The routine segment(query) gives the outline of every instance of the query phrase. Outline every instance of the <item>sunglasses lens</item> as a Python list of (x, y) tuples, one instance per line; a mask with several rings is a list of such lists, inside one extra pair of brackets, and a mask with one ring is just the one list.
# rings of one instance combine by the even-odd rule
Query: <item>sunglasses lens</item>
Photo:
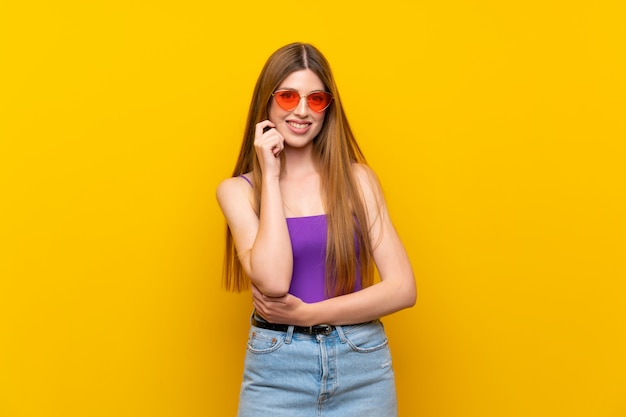
[(332, 96), (328, 93), (324, 92), (316, 92), (309, 95), (307, 99), (308, 106), (313, 110), (317, 112), (321, 112), (327, 108), (331, 101)]
[(300, 100), (300, 96), (294, 91), (279, 91), (274, 94), (275, 101), (282, 109), (288, 111), (292, 110), (298, 106)]

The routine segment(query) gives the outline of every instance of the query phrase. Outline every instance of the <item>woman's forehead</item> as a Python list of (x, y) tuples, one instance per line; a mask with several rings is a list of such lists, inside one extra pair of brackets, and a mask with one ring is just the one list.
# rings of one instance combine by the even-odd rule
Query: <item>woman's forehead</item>
[(317, 90), (324, 90), (324, 84), (318, 76), (314, 72), (309, 69), (303, 69), (291, 73), (280, 83), (279, 88), (284, 88), (293, 89), (302, 92)]

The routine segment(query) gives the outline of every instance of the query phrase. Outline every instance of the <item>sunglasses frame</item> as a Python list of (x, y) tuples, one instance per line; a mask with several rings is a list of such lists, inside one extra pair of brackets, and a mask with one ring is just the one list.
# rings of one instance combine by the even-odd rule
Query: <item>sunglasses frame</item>
[[(281, 89), (274, 91), (271, 95), (278, 106), (282, 109), (286, 111), (291, 111), (297, 108), (302, 98), (306, 98), (307, 107), (313, 111), (320, 113), (324, 112), (332, 103), (334, 99), (333, 95), (329, 92), (322, 90), (318, 90), (312, 91), (304, 95), (300, 95), (298, 91), (290, 89)], [(300, 97), (297, 103), (293, 108), (287, 109), (283, 108), (278, 102), (275, 95), (282, 92), (288, 92), (296, 94)], [(327, 94), (330, 98), (329, 102), (323, 109), (319, 110), (315, 110), (310, 107), (308, 100), (309, 96), (316, 93), (322, 93)]]

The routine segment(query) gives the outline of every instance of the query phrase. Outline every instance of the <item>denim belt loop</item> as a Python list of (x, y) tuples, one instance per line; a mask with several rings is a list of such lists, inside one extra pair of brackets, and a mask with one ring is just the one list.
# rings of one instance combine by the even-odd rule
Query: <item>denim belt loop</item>
[(286, 333), (285, 343), (288, 344), (290, 344), (292, 340), (292, 338), (294, 331), (294, 326), (292, 325), (290, 325)]
[(343, 330), (343, 327), (339, 325), (338, 324), (335, 328), (342, 344), (346, 343), (347, 341), (346, 337)]

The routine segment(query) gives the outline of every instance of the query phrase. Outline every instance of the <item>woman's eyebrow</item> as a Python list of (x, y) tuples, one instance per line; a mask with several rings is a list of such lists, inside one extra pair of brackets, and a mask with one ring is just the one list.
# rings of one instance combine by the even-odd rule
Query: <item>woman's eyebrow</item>
[[(299, 90), (295, 88), (285, 87), (279, 87), (274, 91), (278, 91), (285, 90), (292, 91), (300, 93), (300, 91)], [(312, 90), (307, 93), (308, 94), (316, 92), (326, 92), (326, 90), (324, 89), (314, 89), (316, 90)]]

